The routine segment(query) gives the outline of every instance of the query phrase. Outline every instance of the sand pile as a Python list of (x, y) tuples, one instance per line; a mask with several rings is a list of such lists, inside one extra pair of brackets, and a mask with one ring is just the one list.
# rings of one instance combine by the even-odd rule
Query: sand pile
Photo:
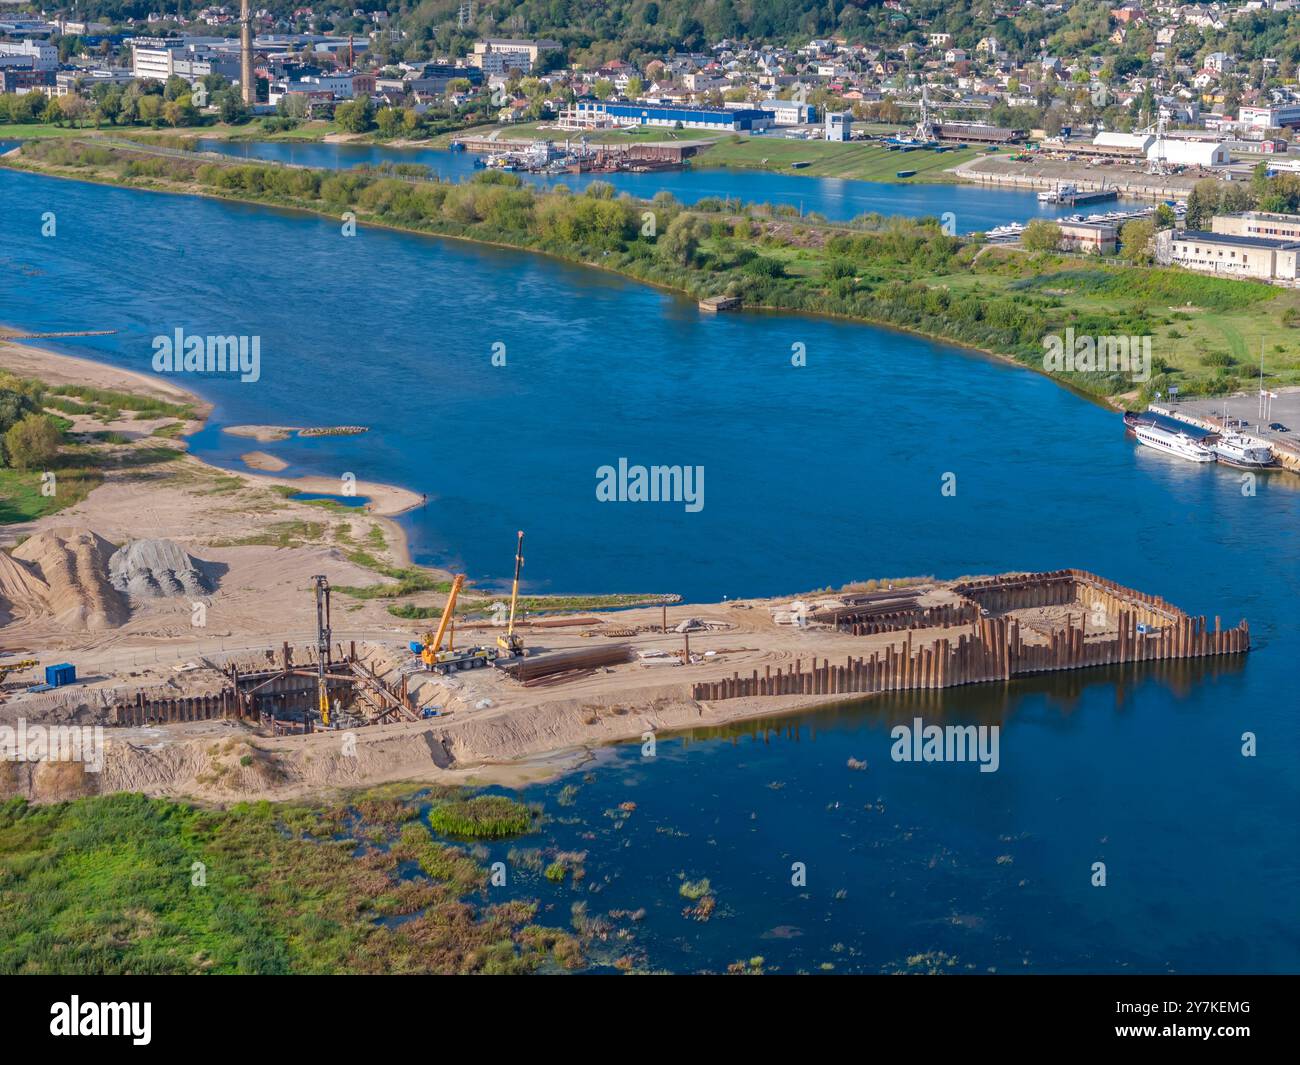
[(201, 569), (201, 565), (173, 541), (166, 539), (144, 539), (132, 541), (115, 552), (109, 561), (108, 570), (112, 587), (133, 597), (152, 598), (184, 595), (194, 597), (206, 595), (212, 591), (212, 583)]
[(108, 562), (114, 551), (111, 544), (89, 529), (64, 526), (50, 529), (35, 535), (14, 550), (12, 557), (26, 563), (48, 587), (47, 610), (54, 620), (67, 628), (97, 630), (118, 626), (128, 620), (129, 610), (126, 600), (108, 581)]
[(26, 563), (16, 560), (6, 553), (0, 551), (0, 626), (20, 616), (40, 616), (48, 611), (49, 586)]

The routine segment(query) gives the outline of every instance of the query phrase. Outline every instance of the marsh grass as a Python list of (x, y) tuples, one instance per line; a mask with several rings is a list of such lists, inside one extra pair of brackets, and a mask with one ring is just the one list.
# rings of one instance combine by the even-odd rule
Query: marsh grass
[[(525, 901), (483, 906), (469, 901), (483, 886), (486, 871), (463, 851), (434, 841), (422, 824), (407, 822), (389, 848), (358, 851), (359, 839), (389, 838), (389, 829), (409, 815), (384, 799), (320, 808), (258, 802), (215, 811), (127, 793), (34, 808), (21, 798), (0, 804), (0, 974), (375, 973), (530, 972), (543, 965), (581, 965), (580, 949), (568, 932), (532, 926), (536, 909)], [(412, 880), (396, 873), (405, 858), (415, 859), (426, 876)], [(384, 918), (415, 914), (399, 926), (388, 927)]]
[(430, 827), (440, 835), (469, 839), (498, 839), (527, 833), (533, 829), (534, 815), (528, 806), (504, 796), (486, 795), (464, 800), (454, 800), (438, 804), (431, 808), (428, 817)]

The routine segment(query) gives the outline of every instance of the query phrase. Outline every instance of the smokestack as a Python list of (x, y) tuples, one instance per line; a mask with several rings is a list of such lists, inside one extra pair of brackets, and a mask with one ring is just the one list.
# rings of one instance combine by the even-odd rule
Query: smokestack
[(241, 93), (243, 102), (250, 107), (256, 103), (256, 83), (253, 60), (253, 41), (250, 6), (250, 0), (241, 0), (240, 23), (241, 58)]

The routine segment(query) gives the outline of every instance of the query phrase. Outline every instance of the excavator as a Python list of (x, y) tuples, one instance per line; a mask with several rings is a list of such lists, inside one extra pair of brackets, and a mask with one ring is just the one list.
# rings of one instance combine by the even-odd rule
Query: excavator
[(514, 631), (520, 572), (523, 561), (522, 551), (524, 536), (523, 531), (518, 531), (518, 538), (507, 633), (497, 636), (497, 646), (502, 654), (512, 656), (522, 656), (525, 652), (523, 638)]
[(471, 647), (458, 651), (450, 647), (443, 651), (442, 644), (453, 621), (456, 602), (465, 581), (465, 574), (459, 574), (454, 578), (443, 613), (436, 632), (426, 633), (420, 642), (411, 642), (411, 649), (419, 654), (426, 669), (442, 674), (484, 666), (495, 660), (498, 652), (495, 648), (479, 646)]

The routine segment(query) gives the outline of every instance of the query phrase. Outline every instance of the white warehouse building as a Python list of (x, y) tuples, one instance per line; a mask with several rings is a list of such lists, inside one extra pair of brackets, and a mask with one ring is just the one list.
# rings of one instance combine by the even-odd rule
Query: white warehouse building
[(1166, 138), (1162, 141), (1156, 138), (1147, 150), (1148, 159), (1162, 159), (1169, 164), (1208, 167), (1228, 165), (1231, 160), (1226, 145), (1221, 142), (1208, 140), (1191, 140)]

